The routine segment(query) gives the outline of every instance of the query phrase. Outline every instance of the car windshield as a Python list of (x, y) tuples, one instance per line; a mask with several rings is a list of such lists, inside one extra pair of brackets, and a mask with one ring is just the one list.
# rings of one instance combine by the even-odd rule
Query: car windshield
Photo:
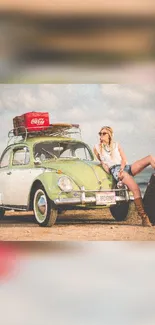
[(49, 141), (47, 142), (43, 142), (37, 143), (34, 147), (34, 154), (35, 158), (39, 157), (41, 160), (54, 159), (75, 159), (88, 160), (93, 160), (93, 156), (92, 154), (85, 144), (80, 142), (67, 142)]

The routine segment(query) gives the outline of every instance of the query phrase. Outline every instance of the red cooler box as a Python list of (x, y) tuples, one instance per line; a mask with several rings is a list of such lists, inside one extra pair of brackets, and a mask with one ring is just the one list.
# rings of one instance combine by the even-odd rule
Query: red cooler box
[(48, 129), (49, 123), (49, 116), (48, 112), (29, 112), (20, 116), (16, 116), (13, 120), (14, 132), (15, 135), (19, 135), (26, 131), (25, 130), (26, 128), (28, 132), (37, 132), (41, 130), (46, 130), (47, 127)]

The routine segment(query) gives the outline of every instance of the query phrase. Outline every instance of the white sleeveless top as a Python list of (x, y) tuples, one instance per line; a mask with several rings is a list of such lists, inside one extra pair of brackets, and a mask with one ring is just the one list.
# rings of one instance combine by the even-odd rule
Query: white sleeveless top
[(95, 149), (96, 149), (99, 155), (102, 162), (106, 164), (109, 168), (113, 166), (113, 165), (120, 164), (122, 159), (120, 155), (118, 147), (118, 143), (116, 142), (114, 142), (113, 145), (112, 157), (111, 158), (111, 153), (108, 151), (103, 147), (103, 149), (101, 148), (99, 144), (97, 144), (95, 145)]

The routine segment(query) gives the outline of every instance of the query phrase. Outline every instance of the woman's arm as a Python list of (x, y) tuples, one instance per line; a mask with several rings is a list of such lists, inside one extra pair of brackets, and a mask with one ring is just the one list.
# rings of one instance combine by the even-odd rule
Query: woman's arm
[(106, 165), (102, 160), (101, 162), (102, 166), (105, 171), (109, 174), (110, 174), (110, 171), (108, 165), (107, 167), (107, 163)]
[(118, 143), (118, 148), (121, 158), (121, 170), (123, 171), (125, 166), (127, 163), (127, 159), (125, 154), (123, 150), (119, 144)]
[(101, 159), (101, 158), (95, 147), (94, 148), (94, 153), (98, 160), (100, 161), (103, 168), (107, 173), (110, 173), (109, 168)]
[(95, 149), (95, 146), (93, 150), (95, 155), (100, 162), (101, 160), (101, 159), (99, 154), (96, 148)]
[(127, 163), (127, 159), (125, 154), (123, 150), (118, 143), (118, 148), (121, 158), (121, 166), (120, 170), (119, 175), (118, 175), (120, 180), (124, 179), (123, 178), (123, 172), (124, 168)]

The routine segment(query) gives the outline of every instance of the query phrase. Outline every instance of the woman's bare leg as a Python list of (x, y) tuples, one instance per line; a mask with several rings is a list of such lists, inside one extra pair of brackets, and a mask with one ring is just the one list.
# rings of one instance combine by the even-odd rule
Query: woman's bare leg
[(130, 191), (132, 191), (134, 198), (135, 199), (141, 197), (141, 193), (139, 187), (133, 178), (128, 173), (124, 171), (122, 174), (123, 178), (122, 177), (122, 182), (128, 187)]
[(123, 175), (122, 181), (124, 184), (128, 186), (129, 190), (131, 190), (133, 194), (134, 198), (135, 207), (136, 207), (138, 214), (141, 217), (142, 221), (142, 226), (146, 227), (150, 227), (152, 226), (147, 215), (146, 214), (144, 210), (143, 202), (141, 197), (141, 193), (139, 188), (138, 186), (132, 177), (128, 173), (124, 172), (123, 173), (122, 177)]
[(152, 156), (152, 155), (148, 155), (150, 156), (147, 156), (137, 161), (131, 165), (131, 169), (133, 176), (137, 175), (139, 173), (145, 168), (150, 165), (151, 165), (152, 168), (155, 168), (155, 157)]

